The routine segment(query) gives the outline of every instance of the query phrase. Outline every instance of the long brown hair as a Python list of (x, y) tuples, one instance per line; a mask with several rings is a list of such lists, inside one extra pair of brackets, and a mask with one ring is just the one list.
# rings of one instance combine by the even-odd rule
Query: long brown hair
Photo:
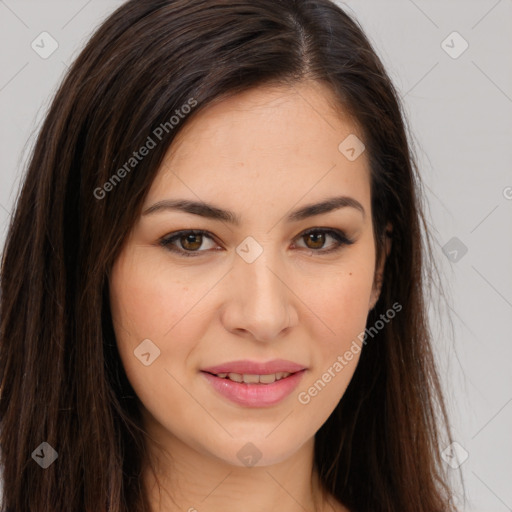
[[(449, 442), (449, 427), (432, 351), (424, 291), (435, 267), (425, 258), (431, 248), (421, 203), (421, 183), (408, 138), (399, 98), (382, 64), (357, 22), (329, 0), (132, 0), (122, 5), (100, 26), (72, 65), (53, 101), (36, 142), (10, 224), (1, 266), (0, 378), (0, 443), (4, 491), (3, 511), (88, 511), (130, 512), (150, 510), (140, 476), (148, 461), (136, 394), (127, 380), (116, 348), (108, 297), (108, 275), (123, 243), (139, 215), (145, 197), (168, 148), (188, 120), (213, 102), (263, 84), (293, 85), (305, 79), (317, 80), (329, 85), (342, 108), (351, 114), (363, 131), (371, 168), (371, 194), (377, 258), (382, 257), (388, 221), (393, 227), (391, 251), (386, 262), (380, 299), (367, 318), (370, 327), (397, 301), (404, 309), (365, 345), (351, 383), (331, 416), (316, 434), (315, 463), (325, 488), (354, 512), (437, 512), (453, 510), (439, 451), (442, 441)], [(31, 455), (45, 441), (59, 454), (57, 460), (44, 470)], [(134, 166), (125, 165), (152, 136), (156, 146)], [(169, 120), (176, 112), (189, 112), (176, 123)]]

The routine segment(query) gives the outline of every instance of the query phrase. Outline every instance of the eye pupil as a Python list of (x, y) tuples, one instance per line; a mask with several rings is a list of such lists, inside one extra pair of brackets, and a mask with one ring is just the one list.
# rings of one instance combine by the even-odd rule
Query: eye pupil
[[(181, 240), (182, 247), (186, 249), (192, 250), (200, 248), (202, 242), (201, 237), (203, 235), (197, 234), (188, 234), (188, 235), (181, 237), (180, 242)], [(196, 239), (195, 245), (194, 243), (194, 239)], [(199, 242), (197, 242), (197, 239), (199, 239)], [(185, 243), (182, 242), (185, 241)], [(192, 246), (189, 245), (192, 244)]]
[(306, 234), (307, 240), (307, 241), (311, 241), (313, 242), (313, 246), (308, 246), (309, 248), (316, 249), (320, 248), (324, 245), (325, 241), (325, 234), (323, 233), (311, 233), (307, 235)]

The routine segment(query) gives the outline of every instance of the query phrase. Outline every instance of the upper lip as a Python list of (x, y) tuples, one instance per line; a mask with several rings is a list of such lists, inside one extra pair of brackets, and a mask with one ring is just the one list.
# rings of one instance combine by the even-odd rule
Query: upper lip
[(251, 375), (260, 375), (271, 374), (281, 372), (294, 373), (305, 369), (305, 366), (291, 361), (280, 359), (277, 359), (266, 362), (259, 362), (248, 360), (241, 360), (223, 363), (218, 365), (202, 369), (202, 371), (214, 374), (225, 373), (233, 373)]

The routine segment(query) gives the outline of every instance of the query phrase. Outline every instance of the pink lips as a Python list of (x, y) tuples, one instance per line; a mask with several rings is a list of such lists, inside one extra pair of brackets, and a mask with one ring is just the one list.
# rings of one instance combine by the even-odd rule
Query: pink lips
[[(202, 373), (216, 391), (234, 403), (248, 407), (264, 407), (276, 404), (291, 394), (298, 385), (306, 369), (303, 365), (284, 360), (275, 360), (264, 363), (245, 360), (241, 360), (202, 369)], [(273, 373), (285, 372), (292, 374), (270, 384), (235, 382), (227, 378), (220, 378), (213, 374), (226, 373), (231, 373), (257, 375), (273, 374)]]

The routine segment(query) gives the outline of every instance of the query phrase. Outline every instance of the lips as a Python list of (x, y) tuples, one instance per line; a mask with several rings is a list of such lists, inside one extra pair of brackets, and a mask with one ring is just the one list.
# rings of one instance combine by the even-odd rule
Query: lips
[(244, 360), (227, 363), (203, 369), (202, 373), (214, 390), (232, 402), (247, 407), (266, 407), (275, 405), (283, 400), (297, 387), (307, 368), (300, 364), (284, 360), (275, 360), (264, 363)]

